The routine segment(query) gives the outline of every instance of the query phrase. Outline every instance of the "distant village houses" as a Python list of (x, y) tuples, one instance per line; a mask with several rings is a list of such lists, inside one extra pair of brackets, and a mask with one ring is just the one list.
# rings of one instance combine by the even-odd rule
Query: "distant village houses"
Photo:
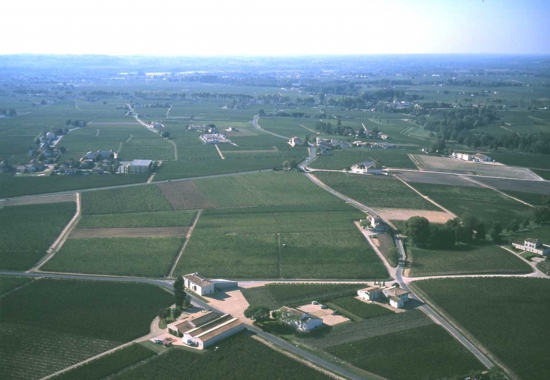
[(493, 162), (494, 160), (490, 157), (486, 155), (479, 153), (474, 154), (464, 153), (454, 152), (450, 155), (454, 158), (455, 158), (466, 161), (479, 162)]
[(288, 142), (289, 145), (293, 147), (297, 146), (295, 145), (301, 146), (303, 144), (301, 139), (299, 137), (293, 136), (295, 137), (290, 138)]

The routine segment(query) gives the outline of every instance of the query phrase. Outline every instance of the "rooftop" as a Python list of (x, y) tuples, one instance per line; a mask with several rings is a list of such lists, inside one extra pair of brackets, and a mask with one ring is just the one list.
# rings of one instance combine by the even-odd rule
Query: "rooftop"
[(132, 160), (130, 164), (133, 166), (148, 166), (152, 164), (152, 160), (147, 160), (136, 159)]
[(359, 290), (362, 291), (371, 292), (380, 291), (380, 287), (376, 286), (372, 286), (362, 289)]
[(193, 274), (184, 275), (183, 277), (196, 285), (203, 286), (207, 286), (213, 284), (208, 279), (200, 277), (197, 273), (193, 273)]

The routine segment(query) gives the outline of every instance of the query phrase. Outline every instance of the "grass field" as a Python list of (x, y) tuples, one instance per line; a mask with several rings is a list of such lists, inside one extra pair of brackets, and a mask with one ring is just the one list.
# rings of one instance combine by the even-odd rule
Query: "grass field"
[(538, 226), (532, 226), (532, 225), (528, 227), (530, 228), (522, 229), (514, 233), (509, 234), (508, 237), (512, 240), (516, 242), (523, 242), (524, 239), (531, 238), (539, 239), (543, 244), (549, 244), (550, 240), (550, 225)]
[(482, 274), (516, 274), (531, 273), (532, 269), (529, 265), (509, 252), (501, 248), (496, 245), (487, 243), (483, 245), (458, 245), (452, 250), (437, 250), (425, 249), (409, 246), (407, 248), (408, 253), (412, 253), (412, 262), (411, 277), (417, 277), (436, 275)]
[(355, 295), (349, 295), (351, 296), (340, 297), (329, 300), (331, 301), (326, 302), (328, 306), (336, 309), (351, 319), (355, 321), (377, 317), (394, 313), (390, 310), (375, 304), (368, 304), (357, 299)]
[(458, 187), (446, 185), (437, 185), (416, 183), (412, 186), (422, 193), (460, 217), (466, 213), (472, 214), (490, 226), (497, 221), (501, 222), (505, 227), (511, 219), (521, 220), (532, 217), (532, 212), (531, 208), (504, 196), (490, 189), (485, 188), (465, 187)]
[(27, 284), (33, 281), (33, 280), (34, 279), (25, 277), (5, 276), (0, 276), (0, 295), (19, 287)]
[(233, 380), (261, 378), (267, 380), (292, 379), (328, 379), (329, 377), (272, 349), (248, 336), (244, 331), (216, 344), (218, 350), (208, 349), (201, 353), (175, 348), (164, 354), (158, 356), (144, 365), (131, 369), (113, 378), (117, 380), (150, 380), (172, 378), (184, 378), (188, 380), (215, 380), (222, 379)]
[(143, 212), (116, 214), (83, 215), (77, 225), (77, 229), (112, 228), (130, 228), (153, 227), (183, 227), (191, 225), (197, 213), (196, 211), (184, 211), (171, 211)]
[(82, 194), (82, 212), (84, 215), (89, 214), (106, 214), (136, 212), (151, 211), (168, 211), (173, 209), (160, 190), (156, 185), (148, 185), (146, 186), (138, 186), (125, 188), (86, 192)]
[(361, 284), (269, 284), (264, 286), (240, 290), (251, 305), (263, 305), (267, 306), (272, 310), (278, 309), (282, 306), (295, 306), (311, 302), (314, 300), (321, 302), (335, 298), (357, 294), (357, 290), (365, 287)]
[(437, 207), (425, 200), (398, 180), (390, 177), (346, 174), (323, 172), (318, 172), (314, 175), (327, 185), (337, 191), (367, 206), (372, 207), (396, 208), (441, 211)]
[(147, 238), (118, 238), (96, 239), (68, 239), (59, 252), (41, 268), (46, 271), (116, 275), (154, 277), (162, 277), (166, 274), (183, 243), (184, 237), (171, 237)]
[(5, 207), (0, 210), (0, 268), (7, 270), (24, 270), (28, 269), (41, 258), (74, 215), (76, 207), (73, 202), (58, 203)]
[(546, 196), (546, 198), (550, 197), (550, 194), (545, 196), (546, 195), (530, 193), (517, 191), (513, 191), (508, 190), (503, 192), (521, 200), (535, 206), (542, 206)]
[(38, 280), (2, 298), (2, 308), (0, 308), (0, 377), (6, 379), (38, 379), (129, 341), (149, 333), (150, 323), (160, 308), (169, 306), (173, 301), (172, 295), (152, 285), (108, 282), (53, 280)]
[(366, 161), (372, 161), (378, 159), (383, 166), (393, 168), (417, 169), (408, 156), (408, 153), (417, 153), (418, 149), (392, 149), (358, 148), (351, 148), (349, 149), (336, 150), (332, 156), (319, 156), (310, 166), (311, 168), (339, 170), (348, 168), (355, 164)]
[(103, 187), (110, 186), (122, 185), (146, 182), (149, 176), (140, 174), (132, 175), (103, 175), (81, 176), (82, 175), (66, 176), (26, 177), (17, 177), (0, 173), (0, 198), (47, 193)]
[(525, 278), (470, 278), (466, 279), (440, 279), (415, 282), (414, 287), (419, 289), (463, 327), (522, 379), (550, 379), (550, 368), (548, 364), (548, 352), (549, 348), (547, 316), (550, 311), (550, 283), (547, 279)]
[(491, 153), (491, 157), (496, 161), (507, 165), (539, 169), (550, 169), (550, 163), (546, 156), (544, 155), (529, 154), (516, 152), (508, 152), (504, 153)]
[(313, 279), (326, 278), (384, 278), (388, 275), (381, 262), (353, 225), (353, 220), (358, 220), (363, 214), (355, 211), (315, 212), (299, 212), (299, 206), (292, 212), (268, 212), (240, 213), (238, 209), (225, 209), (213, 212), (205, 211), (199, 220), (188, 245), (185, 250), (176, 270), (179, 275), (198, 270), (203, 275), (213, 277), (246, 278), (309, 278)]
[(538, 170), (532, 169), (533, 173), (534, 172), (542, 178), (548, 181), (550, 181), (550, 170)]
[(450, 378), (457, 376), (465, 376), (473, 370), (480, 370), (484, 369), (483, 365), (464, 347), (452, 337), (440, 326), (433, 324), (431, 325), (388, 334), (328, 348), (326, 350), (331, 354), (357, 367), (390, 379), (416, 380)]
[(73, 369), (69, 371), (54, 377), (57, 380), (99, 380), (110, 375), (118, 372), (126, 368), (156, 355), (153, 351), (139, 344), (133, 344), (112, 353)]

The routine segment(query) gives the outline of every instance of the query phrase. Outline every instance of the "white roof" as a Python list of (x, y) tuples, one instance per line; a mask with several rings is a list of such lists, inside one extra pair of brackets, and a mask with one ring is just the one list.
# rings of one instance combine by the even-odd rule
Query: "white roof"
[(151, 165), (152, 161), (153, 160), (138, 160), (134, 159), (136, 160), (132, 160), (130, 164), (133, 166), (147, 166)]

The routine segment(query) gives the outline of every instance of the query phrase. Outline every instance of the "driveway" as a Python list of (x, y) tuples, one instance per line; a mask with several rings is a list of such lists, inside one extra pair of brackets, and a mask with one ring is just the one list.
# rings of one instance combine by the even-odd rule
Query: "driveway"
[(249, 304), (244, 297), (239, 289), (226, 292), (218, 292), (213, 296), (204, 296), (209, 300), (209, 305), (225, 313), (230, 314), (234, 317), (238, 318), (242, 321), (247, 324), (252, 325), (252, 321), (244, 316), (244, 311), (248, 308)]

